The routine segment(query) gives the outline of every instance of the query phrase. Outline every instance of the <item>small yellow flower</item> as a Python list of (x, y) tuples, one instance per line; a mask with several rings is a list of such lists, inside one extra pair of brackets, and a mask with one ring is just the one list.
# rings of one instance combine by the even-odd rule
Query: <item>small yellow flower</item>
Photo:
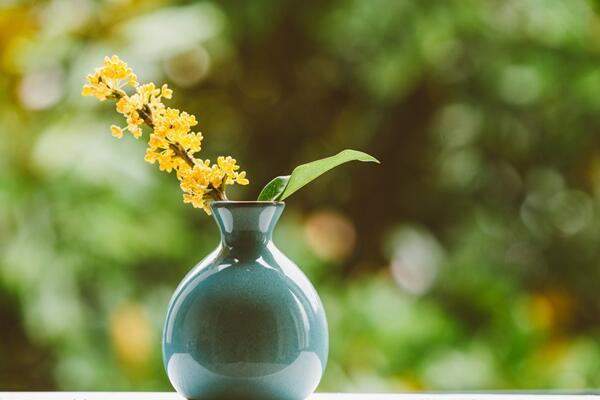
[(138, 125), (130, 123), (129, 123), (127, 127), (127, 128), (132, 134), (136, 139), (140, 138), (142, 134), (142, 130), (141, 129)]
[(113, 91), (108, 82), (103, 79), (102, 75), (99, 71), (94, 74), (91, 74), (86, 77), (88, 84), (83, 87), (82, 91), (82, 95), (87, 96), (95, 96), (98, 100), (103, 101), (112, 95)]
[(172, 97), (173, 91), (169, 88), (168, 88), (167, 84), (163, 84), (161, 88), (161, 96), (167, 99), (171, 99)]
[(144, 159), (146, 161), (149, 163), (154, 164), (157, 160), (159, 156), (159, 154), (155, 152), (149, 148), (149, 149), (146, 150), (146, 153)]
[(128, 96), (124, 96), (124, 97), (117, 101), (116, 108), (117, 112), (122, 113), (120, 114), (126, 115), (136, 110), (137, 106), (133, 100), (129, 97)]
[(249, 180), (245, 177), (247, 172), (243, 171), (239, 173), (236, 173), (235, 176), (235, 182), (241, 185), (245, 185), (249, 184)]
[(233, 176), (233, 172), (239, 168), (240, 167), (236, 165), (236, 160), (229, 156), (226, 157), (220, 156), (217, 160), (218, 167), (225, 173), (229, 175)]
[(128, 85), (129, 85), (133, 87), (137, 87), (138, 85), (137, 79), (137, 75), (132, 73), (129, 77), (128, 80)]
[(111, 125), (111, 132), (114, 137), (118, 138), (122, 138), (123, 136), (123, 129), (115, 125)]
[(129, 79), (133, 73), (126, 63), (119, 59), (119, 56), (113, 55), (110, 59), (108, 56), (104, 58), (104, 68), (102, 68), (103, 76), (109, 79), (116, 80), (120, 80)]

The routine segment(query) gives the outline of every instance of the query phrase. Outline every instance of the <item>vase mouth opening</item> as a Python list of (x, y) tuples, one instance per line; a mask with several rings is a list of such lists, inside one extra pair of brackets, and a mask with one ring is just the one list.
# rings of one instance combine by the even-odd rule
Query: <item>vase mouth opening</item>
[(232, 201), (229, 200), (225, 201), (213, 201), (210, 205), (215, 207), (234, 206), (245, 206), (250, 207), (254, 206), (281, 205), (285, 205), (285, 202), (279, 201)]
[(229, 245), (242, 244), (250, 236), (264, 244), (269, 241), (274, 228), (285, 207), (285, 203), (272, 201), (213, 201), (210, 206), (213, 212), (213, 216), (221, 232), (223, 242)]

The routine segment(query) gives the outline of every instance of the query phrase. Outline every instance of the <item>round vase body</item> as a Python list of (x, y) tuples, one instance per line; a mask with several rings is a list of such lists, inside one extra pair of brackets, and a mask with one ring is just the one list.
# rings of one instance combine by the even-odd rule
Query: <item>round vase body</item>
[(221, 233), (221, 244), (186, 276), (175, 291), (168, 309), (163, 335), (163, 356), (165, 368), (173, 387), (185, 398), (197, 400), (297, 400), (304, 399), (313, 392), (320, 380), (326, 366), (328, 350), (328, 329), (324, 310), (317, 292), (299, 268), (275, 247), (271, 239), (273, 229), (284, 207), (283, 203), (265, 202), (214, 202), (211, 207)]

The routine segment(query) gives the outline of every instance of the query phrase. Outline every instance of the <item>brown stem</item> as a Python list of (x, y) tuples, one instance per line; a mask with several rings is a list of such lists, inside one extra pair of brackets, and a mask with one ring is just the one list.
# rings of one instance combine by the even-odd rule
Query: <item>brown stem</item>
[(228, 201), (228, 199), (225, 193), (225, 191), (218, 188), (216, 188), (211, 185), (211, 189), (209, 193), (209, 196), (213, 198), (216, 201)]
[(218, 200), (221, 201), (228, 201), (228, 199), (224, 190), (216, 189), (216, 193), (218, 194)]
[(154, 129), (154, 126), (150, 109), (149, 108), (145, 103), (143, 107), (143, 108), (137, 111), (140, 116), (146, 124), (148, 126), (152, 129)]
[(176, 156), (182, 158), (192, 169), (195, 165), (195, 161), (190, 157), (188, 153), (183, 150), (180, 146), (174, 143), (170, 142), (169, 141), (169, 146)]

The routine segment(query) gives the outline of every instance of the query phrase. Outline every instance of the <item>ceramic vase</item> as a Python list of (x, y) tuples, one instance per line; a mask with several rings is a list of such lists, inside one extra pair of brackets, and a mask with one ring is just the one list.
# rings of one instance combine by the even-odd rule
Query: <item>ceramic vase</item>
[(178, 286), (169, 304), (163, 335), (163, 356), (165, 369), (174, 388), (185, 398), (197, 400), (303, 400), (315, 390), (325, 369), (328, 352), (328, 328), (325, 314), (320, 298), (310, 282), (299, 268), (276, 247), (272, 240), (272, 233), (285, 205), (280, 202), (227, 202), (212, 202), (211, 208), (221, 235), (220, 243), (215, 250), (194, 267)]

